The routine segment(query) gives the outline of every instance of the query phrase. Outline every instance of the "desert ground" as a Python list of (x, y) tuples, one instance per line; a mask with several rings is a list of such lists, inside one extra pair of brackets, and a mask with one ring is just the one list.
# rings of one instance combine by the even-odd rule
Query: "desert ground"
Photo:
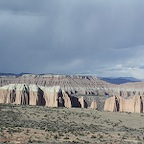
[(144, 143), (144, 114), (126, 113), (107, 112), (94, 110), (90, 109), (72, 108), (71, 109), (65, 108), (49, 108), (42, 106), (25, 106), (9, 105), (0, 104), (0, 144), (4, 143), (13, 144), (17, 143), (18, 144), (26, 144), (30, 143), (39, 144), (37, 143), (46, 144), (77, 144), (81, 144), (85, 143), (94, 144), (109, 144), (136, 143), (140, 144)]

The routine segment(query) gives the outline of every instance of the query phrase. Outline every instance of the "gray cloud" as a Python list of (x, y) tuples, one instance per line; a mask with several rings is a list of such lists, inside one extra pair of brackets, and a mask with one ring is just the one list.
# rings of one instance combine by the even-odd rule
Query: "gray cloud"
[[(16, 0), (11, 1), (5, 0), (1, 0), (0, 5), (0, 72), (13, 72), (17, 73), (22, 72), (47, 73), (79, 73), (88, 72), (100, 75), (112, 76), (114, 75), (123, 76), (132, 74), (132, 70), (124, 73), (119, 71), (113, 71), (112, 68), (114, 68), (118, 65), (122, 65), (126, 68), (133, 67), (140, 67), (142, 62), (144, 61), (143, 54), (143, 47), (144, 43), (143, 39), (144, 35), (144, 27), (143, 29), (144, 22), (143, 18), (144, 16), (144, 12), (143, 8), (144, 4), (144, 0), (134, 1), (136, 0), (119, 1), (109, 0), (111, 1), (103, 0), (105, 1), (97, 0), (63, 0), (59, 1), (53, 0), (20, 0), (22, 1)], [(135, 73), (135, 77), (138, 77), (139, 73), (137, 71), (137, 76)]]

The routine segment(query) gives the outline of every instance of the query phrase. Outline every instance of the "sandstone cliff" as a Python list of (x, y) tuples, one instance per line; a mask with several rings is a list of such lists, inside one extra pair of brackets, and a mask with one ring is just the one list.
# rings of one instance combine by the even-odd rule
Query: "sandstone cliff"
[(63, 106), (64, 104), (64, 107), (71, 108), (72, 106), (71, 100), (68, 94), (69, 93), (67, 93), (64, 91), (61, 92), (61, 94), (64, 102)]
[[(142, 82), (122, 84), (123, 85), (116, 85), (107, 83), (93, 76), (87, 76), (65, 75), (55, 75), (51, 74), (47, 75), (34, 75), (28, 74), (20, 76), (17, 77), (13, 76), (5, 77), (0, 77), (0, 86), (3, 86), (0, 91), (0, 103), (14, 103), (18, 104), (39, 105), (45, 105), (51, 107), (80, 107), (84, 108), (91, 107), (92, 101), (95, 100), (97, 101), (97, 109), (104, 109), (112, 111), (139, 111), (139, 103), (142, 103), (144, 94), (144, 83)], [(111, 97), (116, 95), (117, 96), (106, 101), (105, 105), (104, 107), (104, 102), (107, 97)], [(136, 96), (141, 96), (141, 100), (136, 98), (134, 104), (132, 104), (134, 100), (132, 99)], [(82, 95), (84, 97), (78, 97)], [(131, 105), (135, 105), (135, 109), (134, 106)]]
[[(40, 86), (33, 84), (28, 85), (26, 84), (11, 84), (1, 87), (0, 88), (0, 103), (6, 103), (24, 105), (41, 105), (49, 107), (65, 107), (69, 108), (74, 107), (82, 108), (86, 108), (90, 107), (84, 98), (84, 96), (78, 97), (69, 95), (68, 93), (63, 90), (60, 86), (46, 87)], [(94, 99), (92, 97), (90, 100), (86, 100), (89, 102), (90, 102)]]
[(83, 96), (78, 99), (80, 103), (80, 107), (83, 108), (85, 108), (85, 105)]
[(143, 96), (134, 96), (127, 99), (124, 98), (120, 96), (115, 96), (111, 97), (107, 99), (106, 99), (105, 103), (104, 108), (105, 111), (118, 112), (127, 112), (140, 113), (144, 112), (143, 108), (144, 98)]
[(94, 101), (92, 101), (90, 108), (93, 109), (97, 109), (97, 104), (95, 99)]
[(70, 96), (58, 86), (54, 86), (56, 87), (43, 87), (42, 89), (44, 93), (44, 98), (46, 103), (45, 105), (49, 107), (64, 107), (71, 108), (72, 106), (70, 98)]
[(57, 107), (61, 106), (66, 107), (71, 107), (71, 103), (70, 98), (68, 94), (61, 90), (61, 88), (57, 86), (53, 87), (40, 87), (36, 85), (17, 84), (16, 84), (9, 84), (11, 85), (4, 86), (0, 88), (0, 103), (10, 103), (22, 105), (44, 105), (50, 107)]

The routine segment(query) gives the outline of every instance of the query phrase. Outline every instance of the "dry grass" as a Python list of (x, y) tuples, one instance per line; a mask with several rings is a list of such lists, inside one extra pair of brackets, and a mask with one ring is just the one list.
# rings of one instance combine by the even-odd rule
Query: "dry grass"
[(32, 143), (36, 144), (39, 143), (48, 143), (55, 144), (53, 143), (72, 144), (87, 143), (91, 144), (96, 144), (103, 143), (107, 144), (136, 143), (140, 144), (144, 143), (144, 124), (143, 117), (144, 119), (144, 114), (120, 113), (115, 113), (105, 112), (88, 109), (78, 109), (74, 108), (70, 109), (62, 108), (50, 108), (34, 106), (26, 106), (4, 105), (0, 105), (0, 143), (21, 143), (19, 144)]

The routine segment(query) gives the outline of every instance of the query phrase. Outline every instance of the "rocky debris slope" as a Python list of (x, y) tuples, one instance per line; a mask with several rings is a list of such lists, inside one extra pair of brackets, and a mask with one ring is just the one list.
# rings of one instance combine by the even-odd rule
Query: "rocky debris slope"
[(74, 96), (71, 96), (67, 93), (59, 86), (48, 87), (38, 86), (34, 84), (26, 85), (28, 84), (11, 84), (1, 87), (0, 88), (0, 103), (4, 103), (8, 104), (8, 103), (12, 104), (27, 105), (41, 105), (49, 107), (68, 107), (66, 108), (76, 107), (87, 108), (88, 106), (87, 102), (84, 100), (83, 96), (79, 98)]
[(134, 96), (127, 99), (120, 96), (115, 96), (108, 98), (105, 102), (104, 109), (105, 111), (118, 112), (128, 112), (139, 113), (143, 113), (144, 111), (144, 106), (143, 108), (144, 102), (144, 96)]

